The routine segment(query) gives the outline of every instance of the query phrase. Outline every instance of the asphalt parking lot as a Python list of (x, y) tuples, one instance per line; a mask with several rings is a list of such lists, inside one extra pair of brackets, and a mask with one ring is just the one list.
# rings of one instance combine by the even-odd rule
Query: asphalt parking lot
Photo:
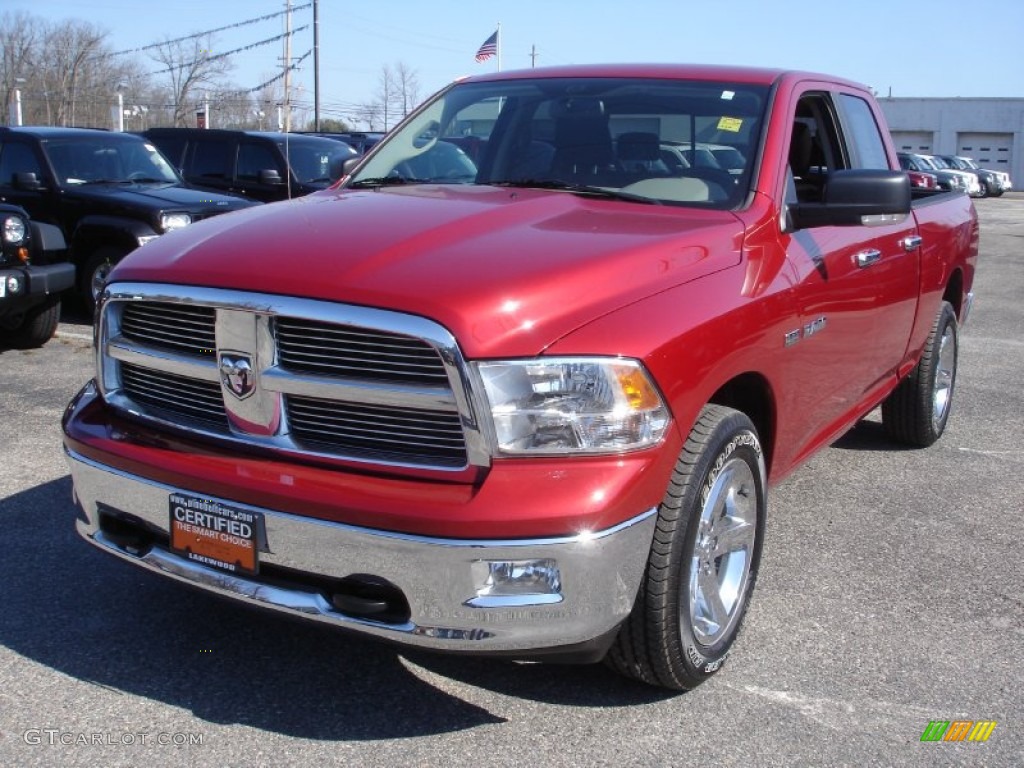
[[(0, 351), (0, 461), (0, 514), (4, 549), (0, 557), (0, 765), (404, 766), (959, 765), (1020, 766), (1024, 752), (1024, 580), (1020, 549), (1024, 536), (1024, 386), (1024, 192), (976, 201), (983, 227), (974, 312), (961, 338), (961, 361), (953, 414), (944, 439), (928, 450), (906, 450), (887, 442), (872, 416), (773, 491), (761, 578), (742, 636), (723, 671), (706, 686), (678, 696), (621, 680), (603, 667), (564, 667), (449, 658), (412, 653), (247, 610), (140, 573), (93, 550), (75, 535), (70, 481), (60, 448), (59, 419), (65, 404), (92, 373), (89, 324), (68, 312), (56, 338), (39, 351)], [(921, 743), (921, 734), (932, 720), (986, 720), (998, 723), (985, 743)]]

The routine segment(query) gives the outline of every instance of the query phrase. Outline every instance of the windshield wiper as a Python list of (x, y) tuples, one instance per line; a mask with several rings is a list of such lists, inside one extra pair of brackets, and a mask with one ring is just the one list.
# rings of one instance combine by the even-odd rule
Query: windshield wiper
[(347, 188), (367, 188), (396, 185), (424, 183), (425, 180), (416, 178), (410, 178), (399, 176), (387, 176), (362, 179), (349, 184)]
[(656, 205), (663, 205), (661, 200), (608, 188), (549, 179), (524, 179), (520, 180), (492, 181), (486, 183), (491, 185), (504, 187), (545, 189), (566, 191), (577, 194)]

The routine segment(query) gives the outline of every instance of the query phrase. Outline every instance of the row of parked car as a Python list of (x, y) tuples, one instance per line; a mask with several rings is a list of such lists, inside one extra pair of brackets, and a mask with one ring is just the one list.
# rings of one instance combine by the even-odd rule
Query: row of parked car
[(971, 158), (962, 156), (921, 154), (901, 152), (898, 156), (901, 167), (908, 172), (912, 185), (925, 188), (935, 188), (965, 192), (973, 197), (997, 197), (1012, 189), (1010, 176), (1004, 172), (982, 168)]

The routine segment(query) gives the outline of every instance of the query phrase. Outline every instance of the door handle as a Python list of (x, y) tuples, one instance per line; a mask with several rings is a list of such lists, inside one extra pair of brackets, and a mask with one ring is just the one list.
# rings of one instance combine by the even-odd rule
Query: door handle
[(911, 235), (904, 238), (902, 242), (903, 246), (906, 251), (911, 251), (920, 247), (924, 239), (919, 235)]
[(856, 263), (859, 268), (866, 268), (879, 261), (882, 255), (880, 250), (874, 249), (867, 249), (856, 254)]

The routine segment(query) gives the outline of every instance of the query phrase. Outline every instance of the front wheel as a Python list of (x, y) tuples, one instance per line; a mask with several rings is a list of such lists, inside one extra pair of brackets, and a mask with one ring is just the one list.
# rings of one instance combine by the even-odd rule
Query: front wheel
[(111, 271), (116, 263), (124, 257), (124, 253), (112, 248), (100, 248), (93, 252), (85, 262), (80, 274), (78, 288), (79, 296), (87, 311), (91, 314), (94, 310), (97, 299), (104, 287)]
[(26, 311), (19, 326), (11, 332), (9, 336), (11, 346), (18, 349), (31, 349), (41, 347), (55, 335), (58, 326), (61, 309), (61, 303), (59, 297), (51, 297), (46, 301), (33, 307)]
[(766, 512), (766, 468), (756, 429), (744, 413), (712, 404), (704, 407), (684, 446), (658, 513), (657, 525), (644, 576), (631, 615), (626, 619), (605, 661), (618, 672), (653, 685), (679, 690), (693, 689), (721, 668), (738, 634), (756, 578), (760, 560)]
[(922, 355), (912, 372), (901, 382), (882, 404), (882, 417), (883, 425), (890, 437), (900, 442), (917, 447), (927, 447), (937, 441), (944, 431), (951, 411), (958, 361), (958, 332), (956, 315), (950, 303), (942, 301)]

